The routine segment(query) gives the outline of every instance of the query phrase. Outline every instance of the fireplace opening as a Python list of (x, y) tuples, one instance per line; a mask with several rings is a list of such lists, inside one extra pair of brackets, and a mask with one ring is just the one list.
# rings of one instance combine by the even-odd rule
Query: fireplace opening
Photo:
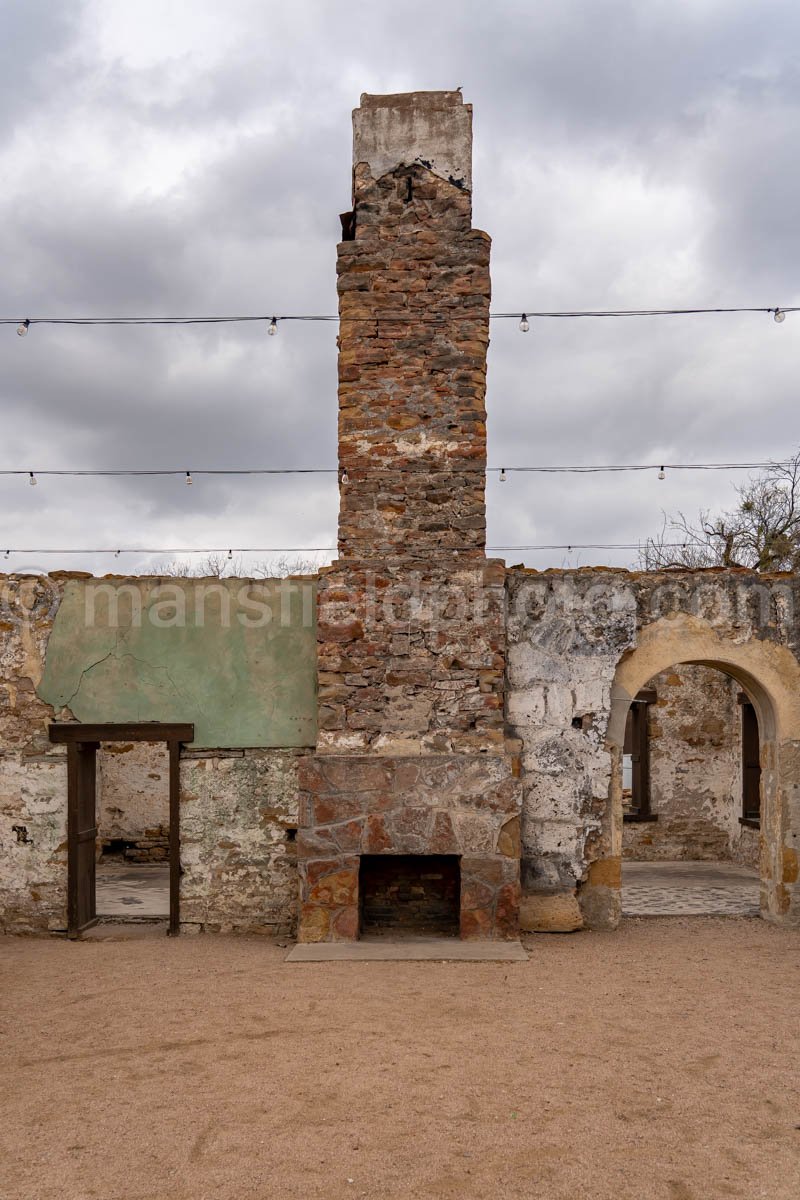
[(460, 908), (460, 858), (455, 855), (362, 855), (360, 860), (359, 883), (361, 936), (384, 934), (403, 935), (458, 936)]

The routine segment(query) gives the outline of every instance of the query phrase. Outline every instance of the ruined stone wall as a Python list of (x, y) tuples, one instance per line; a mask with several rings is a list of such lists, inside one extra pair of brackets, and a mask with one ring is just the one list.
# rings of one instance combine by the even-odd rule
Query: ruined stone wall
[(166, 745), (157, 743), (121, 743), (103, 745), (96, 758), (96, 775), (98, 838), (101, 843), (111, 840), (138, 841), (147, 840), (146, 833), (158, 828), (169, 829), (169, 759)]
[(735, 861), (756, 867), (758, 863), (758, 831), (739, 824), (742, 811), (740, 684), (721, 672), (700, 666), (683, 664), (650, 680), (646, 686), (656, 692), (656, 702), (648, 706), (648, 733), (650, 756), (650, 811), (655, 820), (641, 823), (625, 822), (623, 833), (623, 857), (639, 860), (706, 860)]
[[(76, 594), (91, 579), (59, 573), (50, 576), (0, 577), (0, 930), (11, 932), (63, 931), (66, 927), (67, 853), (67, 747), (51, 745), (46, 728), (53, 719), (69, 720), (73, 715), (67, 707), (56, 711), (40, 697), (53, 629), (67, 586)], [(183, 751), (180, 768), (182, 843), (181, 915), (187, 929), (219, 929), (284, 934), (293, 929), (296, 917), (297, 752), (272, 748), (230, 750), (222, 747)], [(125, 837), (145, 830), (154, 813), (166, 824), (168, 787), (165, 753), (161, 745), (110, 743), (98, 751), (98, 809), (100, 837)], [(140, 684), (149, 697), (154, 682), (148, 662), (143, 661), (124, 686), (104, 688), (87, 719), (113, 721), (136, 719), (130, 710)], [(253, 706), (270, 715), (282, 681), (273, 682), (261, 667)], [(222, 655), (219, 623), (207, 635), (216, 655)], [(175, 654), (181, 631), (169, 626), (162, 630)], [(290, 682), (309, 667), (297, 661), (297, 646), (289, 670)], [(192, 629), (192, 656), (202, 657), (202, 636)], [(170, 580), (170, 586), (191, 593), (195, 580)], [(50, 687), (59, 688), (59, 672), (50, 664)], [(225, 666), (230, 676), (240, 658), (235, 652)], [(72, 601), (70, 627), (74, 630), (74, 614), (82, 605)], [(137, 581), (151, 593), (157, 580)], [(157, 705), (146, 717), (159, 720)], [(249, 717), (257, 729), (257, 710)], [(233, 643), (240, 648), (234, 625)], [(253, 581), (232, 581), (245, 587)]]
[(520, 569), (509, 572), (507, 708), (510, 724), (522, 741), (523, 818), (522, 822), (523, 886), (534, 918), (547, 909), (546, 897), (573, 897), (575, 917), (602, 928), (618, 920), (622, 832), (621, 743), (629, 700), (654, 674), (682, 661), (721, 663), (754, 695), (762, 725), (762, 778), (768, 807), (761, 827), (768, 848), (761, 861), (767, 911), (777, 918), (793, 912), (800, 827), (800, 746), (798, 580), (787, 576), (765, 577), (742, 571), (637, 574), (614, 570), (534, 572)]
[(181, 927), (187, 931), (234, 932), (288, 935), (296, 928), (297, 892), (296, 834), (298, 821), (298, 755), (295, 751), (253, 749), (210, 754), (185, 749), (181, 762)]
[(46, 726), (53, 717), (52, 709), (38, 698), (36, 689), (42, 677), (44, 657), (54, 615), (63, 590), (64, 577), (0, 576), (0, 929), (5, 932), (39, 932), (66, 927), (66, 748), (50, 744)]

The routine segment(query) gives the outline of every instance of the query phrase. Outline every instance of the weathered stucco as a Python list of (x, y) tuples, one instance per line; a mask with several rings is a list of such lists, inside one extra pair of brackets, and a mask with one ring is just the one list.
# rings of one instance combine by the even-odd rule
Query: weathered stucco
[(373, 179), (378, 179), (399, 166), (422, 162), (445, 179), (455, 180), (467, 190), (472, 190), (472, 106), (464, 103), (459, 91), (447, 92), (423, 92), (382, 95), (362, 94), (360, 105), (353, 113), (353, 164), (366, 164)]
[(110, 579), (69, 581), (55, 619), (39, 695), (56, 710), (68, 709), (80, 721), (192, 721), (195, 726), (195, 745), (205, 747), (313, 746), (316, 736), (314, 584), (312, 580), (274, 580)]
[(66, 759), (64, 748), (50, 745), (46, 727), (53, 711), (38, 697), (36, 689), (43, 672), (45, 654), (53, 618), (64, 585), (61, 577), (0, 577), (0, 929), (19, 933), (65, 927), (66, 883)]
[(523, 886), (540, 897), (576, 893), (587, 923), (604, 928), (618, 922), (622, 831), (621, 753), (629, 701), (656, 675), (679, 662), (715, 665), (739, 681), (754, 701), (762, 737), (762, 910), (767, 917), (800, 921), (795, 889), (800, 781), (797, 772), (800, 737), (800, 667), (798, 663), (798, 580), (787, 576), (766, 577), (743, 571), (636, 574), (611, 570), (539, 573), (519, 570), (509, 576), (507, 715), (523, 744)]
[[(155, 592), (158, 580), (95, 580), (57, 575), (38, 577), (0, 577), (0, 929), (19, 933), (66, 929), (66, 860), (67, 770), (65, 748), (51, 744), (46, 729), (56, 714), (44, 695), (82, 719), (104, 721), (194, 719), (208, 741), (228, 735), (233, 739), (285, 738), (287, 748), (200, 752), (184, 751), (180, 769), (186, 823), (181, 894), (191, 928), (261, 929), (285, 932), (294, 925), (296, 902), (294, 843), (286, 833), (296, 826), (297, 790), (293, 742), (315, 737), (316, 682), (313, 607), (307, 623), (310, 581), (302, 581), (305, 590), (282, 591), (278, 582), (268, 580), (270, 612), (285, 613), (283, 629), (243, 627), (236, 616), (258, 612), (250, 605), (252, 580), (226, 580), (224, 592), (209, 592), (203, 625), (196, 618), (196, 583), (213, 581), (172, 580), (172, 592)], [(101, 747), (98, 757), (97, 807), (100, 838), (133, 836), (167, 820), (167, 780), (163, 746), (119, 743)], [(103, 589), (95, 599), (96, 626), (86, 623), (86, 589), (93, 584)], [(189, 632), (170, 622), (181, 609), (174, 597), (183, 596)], [(205, 713), (185, 713), (186, 697), (200, 696)], [(118, 622), (109, 621), (109, 599), (119, 601)], [(90, 665), (108, 655), (105, 670), (97, 674)], [(168, 674), (178, 684), (172, 691), (162, 683)], [(132, 621), (140, 599), (141, 625)], [(156, 610), (157, 623), (149, 624), (148, 613)]]

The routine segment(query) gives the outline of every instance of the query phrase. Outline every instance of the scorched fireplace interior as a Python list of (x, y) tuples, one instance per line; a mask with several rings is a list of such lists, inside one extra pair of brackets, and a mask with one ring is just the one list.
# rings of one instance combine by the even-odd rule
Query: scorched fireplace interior
[(385, 932), (438, 936), (458, 936), (460, 907), (460, 858), (456, 855), (383, 855), (361, 855), (359, 871), (360, 920), (362, 937)]

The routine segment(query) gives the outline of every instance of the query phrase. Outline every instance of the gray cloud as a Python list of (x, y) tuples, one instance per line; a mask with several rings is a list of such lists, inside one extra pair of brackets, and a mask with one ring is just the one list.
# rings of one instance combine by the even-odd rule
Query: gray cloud
[[(350, 113), (361, 93), (458, 86), (475, 106), (475, 223), (492, 234), (495, 309), (797, 303), (800, 70), (800, 12), (793, 2), (575, 3), (356, 3), (347, 8), (315, 3), (175, 3), (168, 16), (156, 1), (87, 0), (83, 5), (27, 2), (6, 5), (0, 79), (0, 227), (2, 315), (334, 312), (337, 215), (349, 200)], [(4, 429), (0, 466), (15, 467), (334, 465), (336, 458), (336, 326), (286, 324), (275, 339), (262, 326), (126, 330), (34, 328), (23, 342), (7, 326), (0, 336)], [(795, 387), (800, 321), (754, 317), (539, 323), (524, 337), (513, 322), (495, 322), (490, 353), (490, 461), (496, 464), (745, 459), (788, 453), (798, 442)], [(1, 545), (329, 545), (335, 540), (336, 491), (332, 478), (204, 480), (187, 489), (179, 480), (0, 481)], [(730, 503), (732, 479), (713, 475), (600, 478), (517, 476), (487, 489), (492, 543), (632, 541), (658, 529), (662, 510)], [(559, 565), (559, 553), (525, 555), (532, 565)], [(115, 564), (92, 556), (69, 565), (108, 570)], [(579, 561), (623, 561), (631, 556), (586, 553)]]

